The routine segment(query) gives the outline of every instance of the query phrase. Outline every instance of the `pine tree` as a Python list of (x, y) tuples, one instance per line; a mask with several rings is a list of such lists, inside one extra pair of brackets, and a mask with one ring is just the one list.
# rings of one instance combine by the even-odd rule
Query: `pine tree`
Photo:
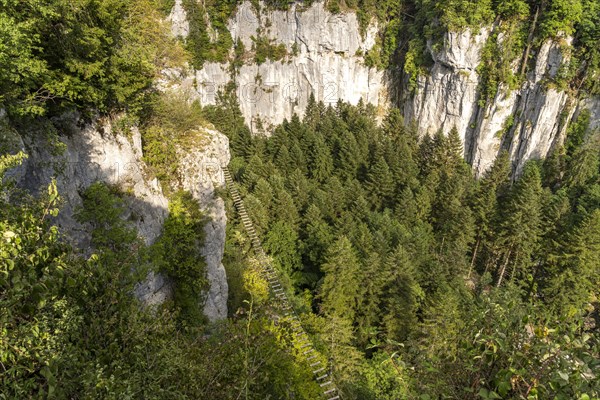
[(370, 170), (367, 179), (366, 185), (370, 193), (371, 202), (376, 206), (377, 209), (381, 209), (382, 207), (389, 206), (395, 190), (395, 186), (392, 175), (387, 164), (381, 156)]
[(321, 111), (315, 99), (313, 91), (311, 91), (308, 101), (305, 113), (304, 119), (304, 123), (313, 129), (315, 129), (320, 122), (321, 116)]
[(272, 205), (273, 199), (274, 198), (273, 189), (269, 183), (264, 178), (260, 178), (257, 182), (255, 187), (254, 194), (268, 210)]
[(400, 111), (398, 108), (392, 108), (388, 113), (383, 123), (382, 128), (384, 134), (391, 138), (393, 138), (404, 135), (404, 120)]
[(301, 211), (305, 209), (310, 200), (309, 195), (311, 187), (311, 183), (309, 181), (299, 168), (296, 168), (289, 176), (286, 183), (286, 188), (292, 197), (294, 198), (296, 207)]
[(278, 220), (271, 228), (267, 234), (265, 242), (265, 249), (269, 251), (280, 270), (286, 273), (286, 276), (290, 277), (294, 283), (302, 282), (302, 276), (298, 273), (302, 270), (302, 265), (297, 246), (298, 239), (297, 234), (292, 225), (283, 220)]
[(556, 311), (557, 315), (572, 318), (580, 315), (592, 298), (597, 298), (600, 294), (600, 209), (596, 209), (593, 213), (580, 224), (563, 242), (560, 253), (555, 257), (555, 263), (545, 270), (547, 283), (543, 290), (544, 296), (549, 305)]
[(275, 200), (272, 209), (273, 216), (275, 220), (279, 220), (288, 222), (292, 227), (297, 227), (300, 219), (299, 215), (298, 210), (291, 195), (284, 189), (280, 189), (275, 191)]
[(290, 152), (291, 160), (293, 167), (293, 169), (297, 168), (301, 170), (303, 174), (307, 174), (307, 165), (306, 158), (297, 140), (295, 140), (292, 145)]
[(282, 145), (279, 149), (275, 157), (274, 163), (282, 174), (286, 175), (293, 170), (294, 163), (293, 162), (288, 149), (286, 145)]
[(334, 236), (331, 228), (324, 220), (320, 210), (316, 205), (311, 204), (303, 218), (304, 222), (304, 227), (302, 237), (302, 243), (301, 247), (303, 256), (313, 268), (310, 269), (314, 272), (324, 263), (325, 255), (327, 250), (333, 242)]
[(471, 261), (468, 275), (470, 276), (482, 247), (485, 249), (489, 244), (488, 242), (493, 234), (497, 217), (498, 207), (498, 202), (497, 197), (510, 184), (510, 163), (507, 151), (502, 151), (497, 157), (493, 165), (479, 182), (477, 187), (473, 192), (471, 203), (476, 230), (475, 243), (471, 253)]
[(416, 269), (411, 256), (402, 246), (398, 246), (386, 261), (385, 270), (383, 274), (386, 278), (384, 296), (382, 300), (383, 304), (383, 315), (382, 319), (387, 338), (398, 341), (405, 341), (417, 323), (417, 313), (420, 302), (424, 299), (424, 294), (415, 277)]
[(502, 208), (502, 217), (500, 237), (503, 250), (497, 280), (497, 286), (500, 286), (505, 277), (509, 264), (512, 260), (511, 277), (517, 273), (526, 274), (532, 263), (532, 257), (539, 244), (539, 240), (541, 232), (541, 206), (542, 192), (540, 171), (538, 165), (533, 162), (529, 162), (524, 169), (523, 175), (515, 184), (506, 203)]
[(356, 177), (362, 161), (361, 158), (361, 153), (355, 138), (350, 132), (344, 131), (339, 139), (338, 145), (339, 151), (335, 160), (336, 172), (343, 180)]
[(382, 256), (376, 252), (371, 252), (366, 259), (364, 267), (364, 279), (362, 284), (360, 297), (361, 301), (358, 307), (357, 323), (358, 327), (357, 331), (358, 341), (361, 346), (366, 347), (369, 341), (380, 324), (381, 316), (382, 318), (381, 306), (383, 299), (383, 292), (385, 283), (387, 279), (386, 272), (383, 268)]
[(322, 283), (319, 296), (322, 302), (321, 308), (325, 314), (331, 317), (337, 317), (353, 322), (355, 317), (360, 299), (361, 273), (362, 268), (351, 244), (347, 237), (343, 236), (336, 240), (328, 250), (325, 263), (320, 267), (325, 275)]
[(330, 178), (333, 172), (333, 159), (329, 148), (321, 136), (317, 136), (312, 152), (312, 157), (311, 155), (312, 162), (309, 171), (310, 177), (321, 183), (325, 182), (326, 180)]
[(464, 157), (464, 153), (463, 144), (457, 129), (454, 125), (448, 134), (446, 141), (446, 146), (448, 158), (450, 162), (454, 163), (454, 165), (460, 164)]

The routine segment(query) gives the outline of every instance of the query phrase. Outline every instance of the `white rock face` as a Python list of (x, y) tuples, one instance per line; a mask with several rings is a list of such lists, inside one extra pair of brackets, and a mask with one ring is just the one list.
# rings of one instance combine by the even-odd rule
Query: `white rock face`
[(89, 235), (85, 228), (75, 221), (73, 213), (82, 203), (80, 194), (94, 182), (101, 181), (118, 187), (124, 192), (133, 194), (125, 197), (126, 206), (132, 215), (131, 220), (141, 236), (148, 243), (153, 242), (160, 234), (163, 222), (168, 213), (168, 202), (163, 194), (157, 179), (149, 180), (144, 173), (144, 164), (142, 160), (141, 140), (139, 132), (133, 128), (131, 139), (113, 132), (109, 122), (80, 127), (76, 116), (70, 115), (63, 118), (63, 126), (68, 126), (68, 134), (62, 135), (58, 138), (66, 146), (63, 154), (54, 154), (43, 134), (35, 134), (24, 139), (26, 151), (29, 157), (23, 165), (24, 171), (21, 181), (22, 185), (34, 191), (47, 185), (55, 175), (57, 179), (57, 184), (63, 203), (56, 223), (63, 231), (68, 233), (78, 247), (84, 249), (89, 247)]
[[(289, 55), (280, 61), (268, 61), (258, 66), (251, 60), (240, 68), (235, 78), (237, 94), (242, 112), (248, 124), (254, 132), (258, 119), (266, 126), (278, 124), (295, 113), (302, 116), (312, 93), (316, 99), (332, 105), (340, 99), (356, 105), (362, 97), (364, 102), (386, 109), (388, 104), (385, 73), (364, 66), (362, 57), (356, 54), (369, 50), (375, 43), (376, 26), (370, 26), (363, 40), (360, 35), (358, 22), (355, 13), (333, 15), (324, 9), (324, 3), (318, 2), (306, 9), (297, 4), (292, 5), (289, 11), (266, 11), (257, 16), (251, 3), (247, 1), (239, 5), (228, 27), (234, 40), (241, 39), (247, 51), (253, 47), (252, 37), (257, 37), (257, 30), (262, 27), (263, 35), (273, 39), (273, 44), (284, 44)], [(214, 104), (218, 90), (223, 88), (231, 79), (228, 66), (214, 63), (207, 63), (188, 80), (194, 79), (198, 97), (202, 104)]]
[(595, 96), (595, 97), (584, 99), (580, 103), (579, 107), (590, 111), (590, 125), (589, 127), (590, 131), (600, 131), (600, 96)]
[[(569, 61), (572, 38), (563, 39), (561, 43), (550, 40), (544, 42), (535, 57), (536, 65), (527, 75), (527, 79), (519, 90), (510, 91), (507, 87), (500, 87), (495, 99), (483, 108), (479, 108), (479, 79), (476, 69), (481, 60), (480, 55), (492, 28), (483, 28), (476, 35), (469, 29), (459, 33), (447, 32), (440, 50), (434, 51), (430, 46), (429, 50), (434, 60), (429, 76), (418, 78), (418, 90), (414, 96), (407, 96), (404, 100), (404, 113), (407, 120), (416, 122), (422, 132), (432, 134), (441, 129), (445, 134), (455, 126), (463, 139), (466, 159), (472, 163), (475, 173), (480, 176), (491, 166), (501, 148), (507, 148), (513, 161), (514, 172), (518, 175), (527, 160), (545, 157), (557, 141), (563, 138), (567, 123), (575, 110), (569, 103), (567, 94), (546, 86), (547, 79), (556, 76), (562, 64)], [(509, 118), (513, 118), (513, 124), (508, 126)], [(514, 63), (515, 73), (518, 65)]]
[(478, 123), (477, 122), (478, 129), (474, 130), (473, 135), (469, 144), (465, 146), (469, 151), (473, 168), (475, 172), (479, 175), (491, 167), (500, 149), (502, 137), (506, 129), (506, 125), (515, 110), (515, 106), (517, 94), (516, 91), (510, 91), (503, 87), (501, 87), (492, 103), (484, 108), (479, 110)]
[[(481, 53), (494, 27), (490, 26), (474, 31), (470, 29), (445, 34), (441, 46), (435, 48), (429, 42), (428, 49), (434, 61), (428, 75), (417, 78), (417, 91), (413, 94), (404, 89), (398, 105), (402, 109), (407, 122), (414, 121), (424, 134), (432, 134), (439, 130), (447, 133), (456, 126), (464, 144), (464, 154), (479, 177), (492, 165), (500, 149), (507, 149), (512, 157), (514, 173), (518, 175), (527, 160), (546, 156), (556, 144), (563, 140), (567, 126), (577, 107), (566, 93), (552, 88), (548, 82), (570, 58), (571, 37), (545, 41), (539, 49), (531, 49), (535, 66), (529, 70), (522, 86), (516, 90), (500, 87), (495, 99), (483, 107), (479, 105), (479, 90), (480, 78), (476, 70), (481, 60)], [(234, 79), (241, 110), (248, 124), (254, 132), (258, 131), (258, 120), (268, 133), (270, 125), (278, 124), (295, 113), (302, 117), (310, 94), (327, 103), (334, 103), (339, 99), (355, 104), (361, 99), (379, 107), (382, 116), (389, 105), (388, 93), (397, 92), (384, 72), (366, 68), (359, 54), (368, 51), (375, 43), (377, 25), (371, 25), (362, 39), (355, 13), (329, 14), (320, 1), (307, 8), (294, 3), (288, 11), (266, 11), (263, 4), (259, 16), (249, 1), (239, 5), (228, 26), (233, 38), (242, 40), (247, 51), (251, 49), (258, 32), (287, 47), (288, 55), (284, 60), (257, 65), (250, 59), (235, 73)], [(206, 63), (202, 69), (183, 79), (180, 85), (194, 91), (202, 104), (215, 104), (217, 92), (233, 79), (228, 65)], [(514, 60), (513, 69), (518, 72), (520, 60)], [(497, 41), (505, 40), (500, 32)]]
[(185, 10), (183, 7), (182, 0), (176, 0), (173, 8), (170, 14), (166, 20), (171, 23), (171, 30), (174, 35), (185, 38), (189, 35), (189, 24)]
[(230, 159), (228, 138), (217, 131), (209, 129), (203, 129), (207, 141), (202, 148), (194, 151), (178, 149), (181, 159), (178, 173), (181, 177), (182, 187), (190, 192), (199, 202), (203, 211), (210, 221), (204, 227), (205, 235), (205, 243), (202, 253), (206, 261), (207, 277), (210, 285), (205, 300), (204, 314), (212, 321), (227, 318), (227, 307), (228, 287), (225, 269), (222, 263), (224, 250), (227, 219), (223, 200), (215, 196), (215, 189), (226, 186), (222, 167), (227, 166)]
[(448, 133), (452, 128), (456, 127), (463, 141), (472, 130), (471, 126), (475, 121), (477, 108), (479, 77), (475, 70), (481, 60), (480, 54), (489, 34), (489, 29), (483, 29), (477, 34), (468, 29), (460, 33), (450, 32), (445, 35), (441, 51), (434, 51), (429, 44), (428, 48), (435, 62), (428, 76), (419, 77), (417, 81), (417, 90), (415, 96), (405, 102), (404, 113), (407, 121), (415, 121), (421, 132), (432, 134), (441, 129), (444, 133)]
[[(142, 238), (149, 244), (155, 241), (161, 233), (163, 223), (168, 214), (168, 199), (164, 196), (157, 180), (151, 179), (144, 173), (145, 165), (142, 159), (142, 146), (139, 130), (133, 129), (130, 138), (114, 132), (108, 122), (102, 124), (78, 126), (79, 121), (75, 115), (64, 117), (63, 125), (68, 127), (69, 134), (60, 135), (59, 140), (65, 144), (64, 154), (55, 155), (42, 134), (34, 134), (17, 147), (23, 147), (29, 156), (25, 163), (11, 174), (22, 186), (34, 191), (44, 187), (56, 176), (58, 189), (63, 202), (60, 212), (55, 222), (77, 247), (89, 254), (90, 248), (90, 235), (88, 227), (80, 225), (74, 218), (74, 211), (82, 204), (81, 193), (94, 182), (101, 181), (118, 187), (124, 192), (131, 195), (124, 198), (128, 214), (127, 219), (134, 224)], [(214, 130), (206, 129), (205, 136), (206, 140), (202, 147), (194, 150), (180, 150), (182, 158), (180, 171), (183, 188), (189, 190), (198, 201), (208, 218), (205, 228), (205, 243), (201, 253), (205, 258), (210, 286), (205, 301), (204, 312), (212, 322), (227, 316), (227, 282), (224, 268), (221, 262), (224, 248), (226, 220), (223, 200), (214, 197), (214, 188), (225, 185), (221, 167), (229, 162), (228, 139)], [(172, 296), (173, 287), (171, 281), (159, 273), (151, 273), (135, 289), (136, 296), (146, 305), (160, 304)]]

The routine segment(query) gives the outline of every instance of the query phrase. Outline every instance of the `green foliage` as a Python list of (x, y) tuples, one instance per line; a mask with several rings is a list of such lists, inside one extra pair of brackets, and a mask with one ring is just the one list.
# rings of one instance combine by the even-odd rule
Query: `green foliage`
[[(190, 30), (186, 42), (186, 48), (191, 53), (193, 66), (197, 69), (201, 69), (205, 61), (223, 62), (228, 61), (230, 49), (233, 47), (233, 40), (228, 30), (226, 25), (236, 3), (235, 1), (213, 1), (200, 3), (193, 0), (184, 0), (183, 4), (189, 23)], [(206, 25), (208, 20), (211, 26)]]
[(174, 281), (175, 289), (174, 298), (176, 306), (180, 308), (182, 317), (191, 326), (198, 325), (203, 321), (202, 309), (203, 305), (202, 297), (208, 285), (205, 262), (201, 253), (204, 242), (204, 226), (206, 222), (197, 202), (189, 192), (178, 191), (171, 196), (169, 208), (169, 216), (164, 222), (162, 234), (155, 245), (155, 262), (161, 271)]
[(163, 188), (168, 191), (172, 182), (176, 182), (178, 177), (177, 172), (179, 165), (177, 150), (178, 146), (186, 148), (199, 147), (203, 145), (203, 136), (201, 127), (206, 125), (198, 102), (189, 103), (184, 97), (171, 94), (163, 94), (153, 99), (146, 111), (147, 116), (141, 128), (144, 160), (150, 168), (152, 173), (163, 183)]
[(545, 15), (540, 27), (542, 37), (553, 37), (558, 36), (560, 32), (567, 35), (571, 35), (574, 31), (575, 25), (582, 20), (583, 11), (582, 0), (552, 0), (549, 3), (545, 11)]
[(68, 1), (54, 0), (47, 2), (6, 0), (0, 14), (0, 36), (2, 40), (0, 47), (0, 90), (2, 94), (0, 98), (11, 114), (22, 115), (42, 114), (48, 111), (58, 112), (67, 107), (95, 108), (103, 112), (118, 110), (139, 111), (145, 100), (157, 71), (165, 65), (165, 59), (180, 62), (182, 58), (177, 45), (169, 37), (165, 26), (159, 22), (161, 16), (152, 0), (137, 1), (123, 0), (113, 0), (100, 2), (93, 0)]
[(408, 87), (411, 92), (415, 92), (417, 88), (417, 79), (426, 73), (426, 68), (431, 59), (426, 50), (425, 42), (422, 39), (416, 38), (409, 41), (408, 50), (405, 56), (404, 71), (409, 77)]
[(122, 217), (125, 211), (125, 206), (123, 201), (119, 196), (119, 192), (114, 188), (109, 187), (102, 183), (96, 182), (89, 186), (82, 195), (82, 199), (83, 203), (82, 208), (76, 211), (76, 218), (78, 222), (91, 225), (92, 243), (96, 248), (105, 249), (109, 249), (113, 251), (122, 251), (127, 249), (135, 240), (137, 236), (135, 231), (127, 226)]
[(253, 43), (252, 46), (252, 51), (254, 51), (254, 59), (255, 63), (259, 65), (267, 61), (278, 61), (283, 59), (287, 54), (287, 50), (285, 45), (281, 43), (277, 44), (274, 44), (275, 40), (263, 35), (259, 35), (256, 37), (252, 36), (251, 38)]
[(465, 0), (440, 0), (432, 3), (440, 15), (440, 22), (450, 30), (458, 30), (467, 27), (477, 28), (492, 21), (494, 16), (491, 0), (479, 0), (475, 1)]
[[(480, 77), (480, 92), (479, 106), (483, 107), (487, 104), (493, 102), (501, 85), (510, 90), (516, 89), (520, 83), (520, 79), (513, 70), (514, 61), (521, 57), (524, 49), (526, 39), (525, 22), (528, 14), (524, 14), (521, 19), (517, 19), (517, 16), (513, 16), (510, 21), (494, 32), (489, 36), (481, 54), (481, 61), (477, 68), (477, 72)], [(501, 33), (503, 38), (501, 44), (498, 39)]]
[[(497, 398), (515, 399), (538, 392), (537, 398), (552, 398), (554, 392), (566, 398), (598, 394), (592, 378), (580, 379), (582, 370), (597, 377), (597, 337), (575, 322), (583, 318), (589, 322), (598, 285), (592, 260), (597, 257), (597, 211), (600, 207), (599, 155), (597, 142), (585, 136), (585, 117), (571, 128), (572, 154), (570, 163), (556, 163), (554, 180), (542, 180), (539, 162), (528, 163), (515, 181), (507, 152), (501, 152), (492, 168), (477, 182), (464, 161), (462, 139), (456, 129), (420, 139), (414, 127), (406, 126), (399, 110), (391, 110), (380, 127), (372, 123), (374, 116), (365, 105), (327, 107), (310, 99), (303, 123), (295, 117), (276, 128), (271, 138), (249, 137), (236, 116), (235, 103), (224, 102), (212, 112), (223, 117), (232, 143), (242, 143), (233, 163), (255, 224), (265, 239), (265, 246), (297, 294), (291, 298), (304, 306), (316, 339), (334, 363), (337, 383), (350, 398)], [(561, 330), (547, 342), (528, 337), (529, 324)], [(569, 369), (568, 382), (547, 368)], [(307, 296), (316, 314), (309, 312)], [(544, 359), (545, 354), (553, 354), (551, 362)], [(576, 367), (566, 366), (577, 357)], [(542, 371), (539, 377), (529, 371)], [(247, 250), (248, 244), (237, 240)], [(510, 317), (503, 315), (515, 309)], [(533, 345), (523, 350), (524, 343)]]

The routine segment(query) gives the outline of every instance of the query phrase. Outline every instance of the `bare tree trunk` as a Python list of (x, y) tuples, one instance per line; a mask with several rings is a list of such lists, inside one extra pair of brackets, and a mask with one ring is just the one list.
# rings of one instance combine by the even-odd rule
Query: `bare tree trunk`
[(468, 274), (468, 276), (466, 277), (470, 278), (473, 270), (477, 254), (481, 239), (479, 238), (478, 238), (474, 249), (472, 258)]
[(516, 261), (518, 258), (519, 253), (517, 251), (515, 254), (515, 264), (514, 262), (513, 266), (510, 279), (511, 282), (514, 282), (514, 280), (516, 269)]
[(485, 275), (489, 270), (490, 269), (490, 265), (495, 265), (497, 262), (499, 257), (501, 257), (495, 252), (497, 251), (493, 251), (494, 257), (493, 261), (490, 262), (489, 259), (486, 263), (485, 269), (483, 274)]
[(529, 55), (531, 50), (532, 44), (537, 22), (538, 16), (539, 16), (540, 6), (538, 6), (535, 13), (528, 37), (528, 41), (526, 49), (523, 58), (521, 66), (520, 75), (522, 77), (524, 76), (525, 72), (528, 62)]
[(512, 250), (512, 246), (511, 245), (511, 249), (509, 249), (500, 272), (497, 283), (496, 287), (500, 287), (501, 284), (505, 273), (508, 262), (509, 261)]

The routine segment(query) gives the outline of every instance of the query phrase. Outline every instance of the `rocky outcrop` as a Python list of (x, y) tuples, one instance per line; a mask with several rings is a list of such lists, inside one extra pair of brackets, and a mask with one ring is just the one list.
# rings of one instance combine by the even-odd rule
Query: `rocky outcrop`
[(130, 215), (130, 220), (147, 243), (152, 243), (160, 234), (163, 222), (168, 213), (168, 201), (164, 195), (157, 180), (148, 178), (144, 172), (144, 164), (142, 160), (141, 139), (138, 129), (132, 129), (130, 138), (113, 131), (111, 124), (107, 121), (94, 124), (82, 124), (77, 115), (71, 114), (53, 122), (61, 128), (56, 138), (50, 141), (47, 134), (42, 131), (23, 137), (28, 158), (22, 166), (21, 185), (31, 191), (35, 191), (46, 186), (52, 178), (56, 176), (58, 189), (62, 200), (61, 210), (55, 222), (71, 239), (78, 248), (85, 249), (89, 248), (89, 231), (74, 220), (74, 211), (82, 205), (81, 193), (94, 182), (101, 181), (117, 187), (131, 196), (124, 196)]
[[(63, 202), (55, 223), (75, 245), (85, 253), (90, 252), (90, 235), (88, 227), (79, 224), (74, 217), (75, 210), (82, 204), (81, 193), (94, 182), (101, 181), (117, 187), (123, 192), (128, 214), (126, 218), (136, 227), (141, 237), (150, 245), (160, 235), (163, 223), (168, 214), (168, 200), (164, 195), (157, 180), (148, 176), (142, 156), (142, 146), (140, 132), (134, 128), (129, 136), (116, 132), (108, 121), (91, 124), (82, 123), (76, 115), (66, 115), (53, 123), (60, 128), (57, 136), (51, 141), (44, 129), (22, 138), (7, 129), (6, 123), (1, 130), (3, 140), (10, 133), (13, 140), (13, 148), (25, 150), (29, 158), (19, 167), (11, 173), (21, 186), (34, 192), (46, 186), (56, 176), (58, 189)], [(207, 217), (204, 246), (202, 252), (206, 262), (209, 289), (206, 294), (204, 311), (208, 318), (213, 321), (227, 317), (227, 282), (224, 268), (221, 262), (224, 248), (226, 220), (223, 201), (215, 196), (215, 188), (224, 185), (221, 166), (227, 165), (229, 158), (228, 141), (225, 136), (214, 130), (203, 128), (202, 137), (204, 141), (188, 150), (180, 150), (181, 162), (179, 171), (183, 188), (190, 191), (197, 200)], [(136, 287), (135, 294), (145, 305), (158, 305), (171, 297), (173, 288), (170, 280), (159, 273), (151, 272), (146, 279)]]
[(574, 110), (565, 91), (553, 89), (549, 83), (559, 72), (561, 65), (568, 61), (572, 38), (545, 41), (535, 55), (535, 67), (527, 75), (525, 81), (519, 89), (513, 91), (501, 84), (495, 99), (482, 107), (479, 103), (479, 78), (476, 69), (480, 62), (480, 55), (492, 28), (482, 28), (477, 34), (468, 29), (461, 32), (450, 32), (445, 35), (442, 46), (436, 52), (429, 46), (434, 63), (428, 75), (418, 78), (418, 87), (415, 95), (404, 95), (404, 113), (407, 120), (416, 122), (422, 132), (431, 134), (441, 129), (445, 134), (456, 126), (464, 142), (465, 158), (472, 164), (476, 174), (480, 175), (489, 168), (501, 149), (508, 150), (513, 161), (514, 172), (518, 175), (527, 160), (545, 157), (557, 141), (563, 138), (567, 124)]
[(596, 97), (586, 98), (581, 101), (579, 105), (579, 109), (585, 109), (589, 110), (590, 114), (590, 123), (589, 127), (590, 131), (600, 131), (600, 96), (594, 96)]
[[(498, 40), (501, 47), (504, 33), (490, 35), (499, 26), (489, 26), (475, 31), (471, 29), (446, 33), (439, 44), (428, 43), (428, 50), (434, 62), (427, 74), (417, 77), (416, 91), (409, 91), (404, 83), (395, 88), (385, 72), (365, 67), (362, 54), (374, 47), (378, 27), (373, 23), (362, 36), (354, 13), (330, 14), (320, 1), (308, 7), (293, 3), (288, 11), (270, 11), (259, 1), (261, 11), (257, 13), (255, 5), (247, 1), (238, 6), (228, 25), (234, 40), (240, 39), (247, 51), (252, 49), (256, 38), (260, 35), (270, 38), (273, 44), (284, 44), (288, 54), (282, 61), (267, 61), (258, 65), (252, 60), (253, 52), (247, 52), (244, 65), (234, 69), (229, 64), (206, 63), (201, 70), (181, 74), (179, 83), (204, 104), (214, 104), (219, 91), (233, 80), (242, 113), (254, 133), (262, 125), (268, 135), (270, 125), (278, 124), (295, 113), (302, 116), (310, 95), (327, 103), (335, 103), (338, 99), (355, 104), (361, 99), (380, 108), (382, 116), (389, 105), (389, 93), (399, 92), (398, 105), (403, 111), (406, 122), (414, 121), (424, 135), (441, 130), (446, 134), (455, 126), (464, 142), (464, 157), (472, 164), (476, 175), (480, 176), (490, 167), (501, 149), (511, 154), (514, 174), (518, 175), (527, 160), (544, 157), (564, 138), (569, 121), (579, 107), (599, 107), (592, 99), (581, 106), (565, 92), (556, 88), (552, 82), (569, 60), (572, 38), (547, 40), (531, 51), (530, 58), (534, 61), (520, 87), (513, 90), (501, 84), (494, 99), (482, 106), (480, 99), (480, 78), (477, 69), (480, 64), (482, 51), (488, 40)], [(171, 20), (183, 21), (182, 8), (174, 7)], [(517, 74), (520, 60), (514, 60), (513, 67)], [(182, 31), (176, 26), (174, 34)]]
[(228, 138), (216, 131), (204, 128), (202, 134), (204, 141), (196, 150), (179, 149), (180, 167), (177, 174), (181, 177), (181, 186), (190, 192), (194, 198), (198, 200), (209, 222), (204, 227), (205, 235), (205, 243), (202, 253), (205, 259), (207, 268), (207, 278), (209, 282), (209, 289), (206, 295), (204, 313), (212, 321), (227, 318), (227, 307), (228, 287), (226, 273), (222, 261), (224, 250), (227, 218), (226, 217), (224, 200), (219, 197), (215, 196), (215, 189), (225, 187), (225, 182), (222, 167), (228, 165), (230, 159)]
[(174, 36), (185, 38), (189, 35), (189, 24), (186, 13), (181, 0), (176, 0), (173, 8), (170, 14), (166, 20), (171, 23), (171, 30)]
[[(233, 79), (235, 83), (242, 113), (251, 129), (255, 132), (260, 120), (262, 126), (276, 125), (289, 118), (295, 113), (302, 116), (311, 94), (327, 104), (335, 104), (339, 99), (356, 105), (362, 99), (385, 110), (388, 104), (385, 73), (365, 66), (361, 54), (367, 51), (375, 44), (376, 25), (370, 26), (362, 39), (355, 13), (332, 14), (325, 10), (323, 2), (317, 2), (307, 8), (294, 3), (288, 11), (268, 11), (261, 1), (261, 12), (257, 13), (251, 2), (247, 1), (239, 5), (228, 27), (234, 40), (241, 40), (250, 57), (234, 74), (230, 73), (229, 64), (206, 63), (201, 70), (195, 71), (183, 82), (182, 86), (193, 87), (202, 104), (214, 104), (217, 92)], [(255, 64), (252, 58), (253, 39), (260, 35), (271, 39), (273, 45), (284, 44), (288, 54), (280, 61), (267, 61), (259, 65)], [(172, 32), (177, 35), (178, 28)]]
[(477, 34), (468, 29), (460, 33), (450, 32), (445, 35), (441, 50), (435, 51), (429, 42), (428, 49), (434, 59), (434, 64), (428, 75), (419, 77), (415, 94), (405, 99), (404, 112), (407, 121), (414, 121), (421, 132), (431, 134), (441, 129), (446, 134), (455, 126), (464, 142), (476, 119), (477, 109), (479, 78), (476, 69), (481, 60), (481, 51), (489, 35), (489, 29), (483, 29)]

